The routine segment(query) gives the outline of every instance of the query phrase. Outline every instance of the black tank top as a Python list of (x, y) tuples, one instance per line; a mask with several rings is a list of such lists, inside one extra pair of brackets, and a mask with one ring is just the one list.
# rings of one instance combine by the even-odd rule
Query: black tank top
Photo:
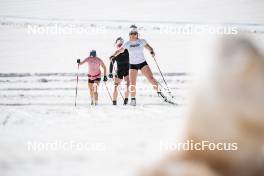
[(113, 65), (116, 61), (117, 63), (117, 70), (129, 70), (129, 53), (127, 49), (124, 49), (126, 50), (122, 53), (121, 53), (112, 59), (112, 62), (110, 62), (110, 66), (109, 70), (111, 74), (113, 70)]

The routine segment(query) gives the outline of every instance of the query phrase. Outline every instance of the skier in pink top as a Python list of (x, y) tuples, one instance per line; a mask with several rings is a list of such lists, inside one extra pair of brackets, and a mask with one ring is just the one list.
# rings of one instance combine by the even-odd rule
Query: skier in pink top
[(91, 105), (97, 105), (98, 101), (98, 94), (97, 87), (99, 86), (101, 79), (101, 72), (100, 67), (102, 67), (104, 71), (104, 77), (103, 81), (107, 81), (106, 71), (106, 67), (102, 60), (96, 56), (96, 51), (94, 50), (92, 50), (89, 57), (85, 59), (81, 62), (79, 58), (77, 61), (77, 63), (81, 65), (85, 63), (88, 63), (88, 85), (90, 93), (91, 99)]

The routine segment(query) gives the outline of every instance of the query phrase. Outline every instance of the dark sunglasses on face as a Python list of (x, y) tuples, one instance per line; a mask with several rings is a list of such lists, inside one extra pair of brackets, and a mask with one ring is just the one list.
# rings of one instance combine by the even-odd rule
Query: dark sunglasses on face
[(137, 35), (139, 33), (134, 32), (132, 33), (128, 34), (130, 35)]
[(124, 44), (120, 43), (116, 45), (118, 46), (116, 47), (120, 47), (119, 48)]

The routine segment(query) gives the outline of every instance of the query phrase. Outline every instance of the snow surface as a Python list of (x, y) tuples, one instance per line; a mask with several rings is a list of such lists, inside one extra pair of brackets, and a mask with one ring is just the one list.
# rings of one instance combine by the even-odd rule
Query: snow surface
[[(86, 77), (81, 77), (78, 91), (77, 108), (74, 107), (75, 85), (75, 74), (70, 74), (66, 75), (58, 74), (2, 74), (0, 78), (1, 89), (0, 100), (0, 108), (1, 112), (0, 121), (0, 175), (91, 175), (121, 175), (132, 175), (136, 173), (142, 165), (155, 160), (163, 153), (169, 152), (162, 146), (179, 138), (180, 132), (182, 128), (182, 119), (185, 109), (183, 105), (178, 106), (168, 105), (155, 95), (153, 91), (139, 91), (138, 106), (136, 107), (122, 106), (122, 100), (119, 96), (117, 108), (112, 106), (106, 91), (102, 91), (100, 95), (100, 105), (96, 107), (90, 107), (86, 81)], [(186, 75), (177, 75), (173, 76), (168, 76), (168, 81), (174, 90), (178, 90), (177, 101), (184, 103), (184, 94), (186, 87), (190, 81), (190, 76)], [(29, 147), (29, 142), (34, 143), (80, 143), (83, 145), (87, 144), (91, 147), (85, 148), (60, 149), (58, 148), (43, 150), (40, 149), (36, 151)], [(139, 87), (143, 87), (146, 83), (141, 77), (139, 80)], [(110, 91), (113, 87), (113, 84), (110, 80), (108, 84)], [(99, 149), (95, 147), (99, 145)]]
[[(263, 43), (264, 21), (263, 0), (238, 0), (234, 1), (188, 0), (183, 1), (175, 0), (114, 1), (100, 0), (92, 1), (82, 0), (72, 1), (30, 0), (26, 1), (14, 0), (0, 0), (0, 143), (0, 176), (54, 175), (123, 176), (135, 175), (142, 165), (154, 161), (167, 152), (161, 145), (175, 142), (180, 139), (184, 125), (184, 115), (188, 107), (187, 96), (192, 84), (192, 61), (190, 57), (194, 36), (169, 33), (165, 34), (160, 32), (160, 27), (169, 27), (173, 28), (191, 24), (196, 26), (218, 24), (236, 27), (255, 38), (256, 42)], [(76, 70), (76, 58), (86, 58), (91, 49), (96, 49), (100, 57), (108, 64), (108, 58), (114, 50), (114, 38), (121, 36), (127, 39), (127, 28), (132, 22), (140, 26), (140, 35), (144, 38), (156, 49), (157, 59), (179, 106), (173, 106), (165, 103), (151, 90), (146, 90), (147, 82), (143, 77), (139, 76), (138, 107), (122, 107), (120, 96), (117, 107), (112, 106), (106, 91), (100, 93), (100, 105), (96, 107), (90, 107), (85, 74), (87, 69), (84, 65), (80, 70), (81, 74), (76, 109), (74, 106)], [(78, 25), (84, 26), (93, 32), (86, 34), (61, 35), (45, 34), (33, 35), (28, 33), (28, 26), (49, 27), (58, 24), (63, 26)], [(92, 146), (89, 150), (85, 149), (34, 151), (28, 149), (28, 142), (45, 143), (70, 143), (71, 142), (83, 144), (87, 143)], [(148, 52), (146, 54), (148, 62), (154, 73), (158, 72), (155, 64)], [(107, 84), (111, 91), (114, 85), (111, 80)], [(155, 73), (156, 78), (162, 83), (161, 77)], [(105, 91), (105, 86), (101, 83), (101, 88)]]

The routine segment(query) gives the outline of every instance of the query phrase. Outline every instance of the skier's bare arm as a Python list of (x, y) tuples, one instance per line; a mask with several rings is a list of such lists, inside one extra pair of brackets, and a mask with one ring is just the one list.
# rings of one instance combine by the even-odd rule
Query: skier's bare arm
[(80, 65), (84, 64), (85, 63), (86, 63), (88, 58), (84, 59), (84, 60), (80, 62)]
[(152, 56), (154, 57), (155, 55), (154, 49), (147, 43), (144, 47), (148, 50), (149, 50)]
[(115, 57), (120, 54), (124, 52), (125, 50), (125, 48), (121, 47), (123, 48), (121, 48), (116, 51), (115, 52), (112, 56)]
[(104, 72), (104, 76), (108, 75), (107, 74), (106, 71), (107, 73), (107, 69), (104, 63), (102, 61), (101, 66), (103, 68)]

